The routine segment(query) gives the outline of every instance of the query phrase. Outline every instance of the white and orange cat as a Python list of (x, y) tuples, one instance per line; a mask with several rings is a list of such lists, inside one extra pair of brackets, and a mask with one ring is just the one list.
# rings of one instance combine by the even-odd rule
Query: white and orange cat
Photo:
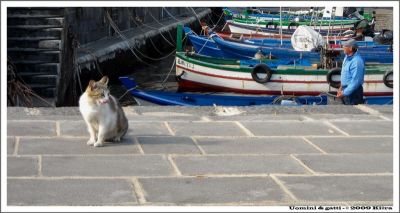
[(123, 110), (115, 97), (111, 95), (107, 86), (109, 80), (107, 76), (105, 76), (97, 82), (91, 79), (85, 92), (81, 96), (79, 102), (79, 109), (87, 125), (90, 136), (90, 138), (87, 142), (87, 145), (92, 146), (99, 147), (104, 145), (104, 141), (107, 140), (120, 141), (126, 133), (128, 129), (128, 121)]

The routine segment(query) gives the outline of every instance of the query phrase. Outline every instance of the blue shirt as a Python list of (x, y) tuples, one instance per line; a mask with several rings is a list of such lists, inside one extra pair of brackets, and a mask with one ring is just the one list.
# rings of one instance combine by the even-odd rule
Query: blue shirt
[(343, 62), (341, 73), (341, 84), (343, 88), (344, 88), (343, 93), (344, 96), (348, 96), (352, 94), (356, 89), (364, 83), (365, 68), (364, 61), (357, 51), (352, 56), (348, 56), (346, 55)]

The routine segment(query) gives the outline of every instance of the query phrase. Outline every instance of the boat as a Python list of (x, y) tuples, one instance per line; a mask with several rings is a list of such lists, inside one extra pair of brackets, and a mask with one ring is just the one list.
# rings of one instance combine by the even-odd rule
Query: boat
[[(213, 63), (232, 63), (228, 60), (234, 60), (231, 62), (236, 62), (236, 59), (241, 59), (240, 62), (242, 64), (255, 65), (260, 63), (260, 62), (268, 64), (268, 66), (272, 67), (276, 67), (280, 65), (288, 65), (293, 64), (302, 65), (306, 65), (310, 66), (311, 64), (310, 60), (303, 59), (299, 57), (294, 57), (290, 59), (285, 58), (283, 59), (275, 59), (275, 56), (267, 57), (257, 60), (254, 59), (254, 54), (252, 57), (245, 55), (237, 56), (237, 54), (232, 54), (229, 52), (221, 50), (217, 44), (210, 38), (206, 36), (201, 36), (195, 35), (193, 31), (189, 27), (184, 27), (184, 31), (186, 35), (189, 39), (194, 48), (195, 52), (201, 55), (208, 56), (208, 57), (202, 57), (202, 61), (203, 60), (211, 61), (210, 57), (215, 57), (221, 59), (227, 59), (225, 60), (213, 60)], [(297, 52), (296, 53), (297, 55), (301, 55)], [(200, 58), (201, 56), (196, 55)]]
[[(231, 58), (244, 59), (249, 59), (254, 58), (256, 53), (261, 53), (265, 56), (272, 55), (278, 58), (291, 59), (303, 58), (307, 59), (311, 61), (320, 61), (320, 52), (316, 50), (314, 51), (297, 51), (293, 49), (291, 45), (285, 45), (281, 46), (276, 44), (270, 45), (267, 44), (261, 45), (254, 42), (238, 42), (228, 41), (223, 39), (216, 34), (211, 34), (210, 36), (217, 45), (221, 51), (223, 51), (225, 55), (229, 55)], [(390, 45), (372, 45), (368, 46), (362, 45), (358, 49), (359, 53), (363, 58), (366, 63), (380, 63), (393, 64), (393, 53)], [(341, 50), (340, 45), (336, 48), (337, 52), (337, 56), (335, 58), (336, 61), (340, 61), (344, 58), (344, 54)], [(368, 44), (368, 42), (359, 42), (362, 43)], [(379, 55), (379, 57), (375, 56)]]
[[(265, 25), (265, 26), (243, 22), (236, 22), (232, 20), (228, 20), (226, 23), (229, 28), (230, 32), (236, 34), (258, 34), (268, 36), (273, 35), (277, 35), (282, 34), (289, 35), (293, 34), (297, 27), (302, 25), (293, 24), (284, 29), (280, 29), (275, 27)], [(341, 28), (339, 29), (316, 29), (322, 36), (333, 35), (339, 36), (346, 35), (346, 31), (349, 31), (350, 28)]]
[[(321, 94), (317, 96), (259, 96), (224, 94), (215, 94), (193, 93), (184, 93), (160, 91), (145, 91), (137, 89), (137, 85), (133, 78), (121, 77), (119, 79), (130, 93), (133, 97), (140, 99), (139, 103), (162, 105), (185, 106), (245, 106), (268, 105), (300, 106), (305, 105), (318, 105), (339, 104), (343, 103), (333, 96), (329, 94)], [(364, 103), (371, 105), (389, 105), (393, 104), (393, 96), (383, 96), (381, 97), (364, 97)]]
[[(318, 14), (314, 16), (313, 16), (302, 14), (289, 14), (288, 11), (284, 11), (280, 14), (276, 10), (275, 14), (268, 13), (261, 11), (263, 10), (255, 9), (249, 9), (242, 11), (244, 12), (239, 12), (232, 10), (228, 8), (223, 8), (224, 15), (227, 17), (227, 20), (234, 18), (253, 18), (259, 20), (267, 21), (271, 21), (290, 20), (300, 19), (303, 20), (307, 20), (309, 21), (319, 19), (326, 20), (341, 21), (358, 20), (360, 19), (340, 16), (330, 17), (318, 17)], [(372, 18), (370, 14), (365, 12), (364, 16), (367, 20), (371, 20)], [(310, 11), (307, 12), (310, 13)]]
[(354, 26), (359, 20), (330, 20), (298, 21), (291, 20), (275, 21), (267, 21), (251, 18), (235, 18), (229, 21), (230, 22), (244, 24), (249, 26), (262, 27), (277, 29), (293, 29), (299, 26), (304, 25), (312, 27), (316, 30), (340, 30), (344, 31), (353, 28)]
[[(183, 52), (176, 52), (176, 75), (178, 79), (179, 91), (186, 92), (191, 91), (200, 92), (232, 92), (246, 94), (283, 95), (317, 95), (323, 92), (336, 91), (339, 86), (340, 78), (340, 68), (330, 69), (319, 69), (315, 66), (280, 65), (275, 68), (271, 68), (262, 63), (255, 65), (245, 65), (236, 60), (226, 61), (222, 60), (218, 63), (216, 63), (219, 59), (215, 58), (214, 61), (207, 61), (193, 54), (187, 54)], [(364, 83), (364, 96), (393, 96), (393, 67), (390, 63), (386, 65), (367, 65)]]
[[(318, 64), (320, 61), (321, 53), (317, 51), (295, 51), (292, 46), (289, 40), (282, 41), (282, 47), (279, 40), (273, 39), (256, 39), (237, 41), (232, 41), (226, 40), (218, 36), (218, 34), (210, 33), (210, 36), (197, 36), (189, 27), (184, 27), (184, 32), (189, 39), (194, 49), (197, 53), (213, 57), (231, 59), (254, 60), (256, 54), (258, 53), (265, 57), (270, 59), (277, 58), (283, 61), (282, 64), (290, 63), (295, 64), (294, 60), (298, 60), (300, 63), (306, 61), (311, 64)], [(385, 63), (389, 64), (393, 63), (393, 54), (390, 49), (391, 45), (377, 45), (373, 42), (358, 41), (359, 45), (359, 51), (366, 63)], [(344, 56), (340, 48), (340, 42), (337, 44), (332, 44), (333, 50), (336, 51), (336, 55), (333, 59), (340, 63)], [(378, 53), (381, 57), (375, 57)]]
[(327, 105), (327, 95), (311, 96), (302, 96), (298, 97), (288, 96), (256, 96), (234, 95), (218, 94), (220, 95), (212, 94), (190, 93), (169, 92), (161, 91), (145, 91), (137, 89), (134, 79), (126, 77), (120, 77), (119, 79), (130, 92), (131, 95), (144, 101), (159, 105), (191, 106), (242, 106), (265, 105), (271, 105), (275, 104), (284, 105)]

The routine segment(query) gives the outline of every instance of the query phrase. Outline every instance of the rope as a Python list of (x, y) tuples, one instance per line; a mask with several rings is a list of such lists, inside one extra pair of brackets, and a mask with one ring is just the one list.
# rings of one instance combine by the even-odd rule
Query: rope
[(179, 22), (181, 21), (177, 19), (172, 15), (170, 14), (168, 10), (164, 9), (166, 8), (164, 7), (161, 8), (166, 11), (169, 16), (170, 16), (175, 20)]
[(128, 47), (137, 59), (141, 62), (149, 66), (154, 67), (156, 67), (150, 64), (149, 64), (141, 59), (133, 50), (130, 44), (125, 36), (123, 36), (121, 32), (119, 30), (117, 26), (115, 26), (115, 24), (112, 20), (108, 12), (106, 12), (108, 20), (109, 20), (110, 26), (114, 27), (113, 28), (120, 36), (127, 45)]
[(120, 36), (128, 45), (129, 48), (136, 57), (140, 60), (146, 64), (155, 68), (156, 66), (151, 65), (145, 62), (138, 57), (134, 52), (132, 48), (134, 48), (139, 54), (148, 59), (153, 60), (155, 61), (164, 59), (176, 51), (174, 49), (172, 52), (165, 56), (160, 58), (153, 58), (146, 55), (140, 52), (135, 46), (131, 46), (129, 41), (122, 33), (111, 19), (111, 18), (107, 11), (107, 16), (110, 22), (110, 24), (113, 28)]
[[(148, 13), (153, 20), (157, 22), (156, 23), (160, 24), (161, 26), (165, 27), (165, 25), (164, 25), (157, 20), (152, 14), (153, 13), (149, 12)], [(171, 43), (168, 39), (164, 37), (162, 33), (160, 31), (160, 35), (164, 38), (167, 43), (174, 47), (175, 47), (175, 43), (173, 42), (174, 44)], [(172, 37), (172, 36), (168, 30), (167, 32), (169, 33), (170, 37)], [(153, 28), (158, 30), (160, 29), (158, 28)]]
[[(128, 91), (125, 92), (125, 93), (118, 98), (118, 101), (122, 100), (120, 99), (122, 98), (129, 92), (137, 88), (137, 86), (134, 87), (126, 90)], [(136, 99), (135, 100), (136, 102)]]
[[(143, 32), (144, 33), (146, 32), (140, 28), (142, 27), (138, 27), (140, 26), (134, 19), (132, 15), (129, 10), (129, 9), (127, 10), (130, 18), (134, 23), (136, 26), (137, 24), (137, 28)], [(150, 42), (155, 50), (161, 55), (163, 55), (163, 54), (156, 46), (153, 42), (151, 38), (151, 37), (149, 38)], [(142, 24), (144, 25), (143, 22)]]
[(193, 8), (191, 7), (190, 6), (191, 11), (195, 14), (196, 18), (198, 21), (201, 27), (201, 22), (197, 14)]
[(168, 73), (166, 77), (162, 82), (163, 83), (161, 83), (164, 89), (166, 88), (165, 84), (167, 80), (170, 75), (170, 74), (172, 71), (176, 62), (176, 57), (173, 62), (169, 72)]

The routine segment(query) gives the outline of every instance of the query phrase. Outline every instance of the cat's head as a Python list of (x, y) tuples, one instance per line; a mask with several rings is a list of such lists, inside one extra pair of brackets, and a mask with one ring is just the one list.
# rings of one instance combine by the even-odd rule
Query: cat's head
[(86, 92), (89, 98), (90, 98), (96, 103), (99, 105), (108, 103), (110, 98), (110, 92), (107, 85), (109, 80), (107, 76), (104, 76), (103, 78), (98, 81), (90, 80), (88, 86), (86, 90)]

